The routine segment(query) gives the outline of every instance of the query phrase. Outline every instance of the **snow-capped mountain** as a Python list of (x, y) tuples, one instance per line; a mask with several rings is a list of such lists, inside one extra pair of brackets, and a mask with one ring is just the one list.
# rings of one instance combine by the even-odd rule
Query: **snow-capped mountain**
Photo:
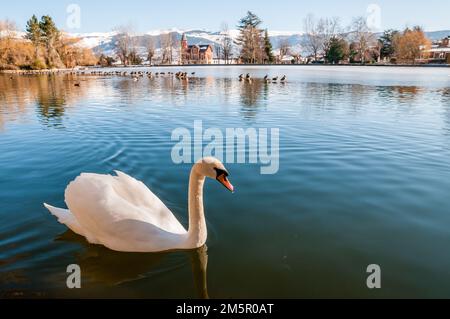
[[(224, 36), (222, 32), (195, 29), (187, 30), (173, 28), (171, 29), (150, 31), (142, 34), (134, 34), (133, 39), (140, 53), (144, 54), (147, 46), (151, 39), (157, 52), (161, 49), (162, 35), (170, 34), (174, 47), (178, 47), (176, 43), (181, 40), (183, 33), (186, 34), (189, 44), (204, 44), (219, 45)], [(117, 39), (117, 32), (110, 32), (106, 33), (70, 34), (81, 39), (79, 45), (92, 49), (97, 53), (103, 53), (107, 55), (115, 55)], [(292, 52), (303, 53), (305, 40), (306, 38), (303, 32), (299, 31), (269, 31), (269, 36), (271, 40), (274, 50), (277, 51), (283, 43), (288, 43)], [(443, 30), (441, 31), (427, 32), (427, 36), (432, 40), (438, 40), (450, 35), (450, 30)], [(230, 30), (229, 33), (232, 39), (236, 40), (239, 34), (239, 30)], [(238, 49), (235, 44), (233, 50), (237, 51)]]
[[(141, 34), (136, 34), (132, 36), (134, 42), (139, 52), (145, 52), (149, 42), (151, 41), (157, 52), (162, 46), (162, 35), (171, 35), (173, 46), (177, 48), (177, 44), (181, 39), (182, 35), (186, 33), (187, 39), (189, 44), (204, 44), (219, 45), (224, 37), (224, 33), (202, 30), (182, 30), (173, 28), (173, 29), (151, 31)], [(97, 33), (71, 34), (69, 35), (80, 39), (79, 45), (88, 48), (92, 49), (97, 53), (103, 53), (107, 55), (115, 55), (115, 51), (118, 38), (118, 32), (111, 32), (107, 33)], [(301, 50), (301, 44), (304, 39), (302, 32), (296, 31), (291, 32), (283, 31), (274, 31), (269, 33), (274, 49), (278, 49), (281, 43), (287, 41), (293, 50)], [(239, 30), (230, 30), (229, 34), (232, 39), (236, 40), (239, 34)], [(233, 50), (237, 50), (235, 44)]]
[(68, 34), (72, 37), (79, 38), (80, 40), (79, 45), (83, 47), (92, 49), (103, 46), (111, 42), (116, 35), (117, 37), (117, 32), (111, 32), (107, 33), (74, 33)]

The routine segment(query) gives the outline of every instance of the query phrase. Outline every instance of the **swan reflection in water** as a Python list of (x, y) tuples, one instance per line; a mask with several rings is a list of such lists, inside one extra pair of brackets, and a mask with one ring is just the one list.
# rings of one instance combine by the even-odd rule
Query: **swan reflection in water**
[[(80, 266), (82, 275), (82, 282), (91, 285), (101, 284), (111, 286), (118, 286), (125, 283), (151, 277), (156, 275), (178, 269), (183, 267), (188, 256), (190, 260), (195, 289), (197, 298), (205, 299), (209, 299), (207, 284), (207, 265), (208, 261), (207, 246), (205, 245), (197, 249), (178, 251), (173, 251), (154, 253), (127, 253), (112, 251), (101, 245), (92, 245), (86, 242), (84, 238), (69, 230), (62, 234), (55, 240), (73, 242), (83, 245), (85, 249), (82, 253), (77, 253), (76, 258), (76, 263)], [(161, 266), (162, 263), (169, 264), (169, 266)]]

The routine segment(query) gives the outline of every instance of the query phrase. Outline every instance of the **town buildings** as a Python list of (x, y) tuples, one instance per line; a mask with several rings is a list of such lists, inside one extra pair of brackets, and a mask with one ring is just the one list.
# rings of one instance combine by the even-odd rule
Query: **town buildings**
[(185, 34), (183, 34), (181, 41), (181, 49), (180, 60), (181, 64), (213, 64), (213, 50), (212, 46), (208, 44), (204, 45), (201, 44), (197, 45), (189, 45)]

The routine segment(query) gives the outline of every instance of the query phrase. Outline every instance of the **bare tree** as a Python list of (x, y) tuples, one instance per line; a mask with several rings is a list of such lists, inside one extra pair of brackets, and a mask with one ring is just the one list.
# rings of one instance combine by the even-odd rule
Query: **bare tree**
[(375, 40), (375, 35), (371, 31), (367, 24), (366, 18), (362, 17), (354, 18), (350, 28), (350, 36), (359, 55), (360, 55), (361, 63), (364, 64), (365, 60), (366, 53), (370, 47), (370, 46), (374, 44)]
[(150, 66), (153, 62), (153, 58), (155, 57), (155, 45), (154, 41), (152, 37), (149, 37), (148, 41), (147, 42), (147, 60), (150, 64)]
[(223, 49), (221, 43), (220, 45), (216, 45), (214, 46), (214, 50), (217, 61), (220, 61), (223, 57)]
[(6, 19), (7, 20), (1, 20), (0, 23), (0, 38), (12, 39), (15, 35), (17, 30), (17, 26), (16, 23), (10, 20)]
[(319, 54), (323, 47), (323, 38), (320, 32), (321, 32), (318, 23), (315, 18), (313, 14), (309, 14), (304, 20), (304, 30), (306, 38), (306, 46), (312, 55), (314, 55), (314, 59), (317, 60)]
[(241, 47), (241, 56), (245, 63), (249, 63), (252, 64), (257, 63), (262, 61), (262, 53), (264, 48), (263, 45), (263, 39), (261, 36), (261, 30), (258, 29), (251, 26), (247, 26), (247, 27), (241, 30), (240, 41), (244, 44)]
[(172, 35), (171, 33), (168, 33), (161, 35), (162, 55), (162, 63), (165, 64), (172, 64), (173, 56), (173, 42)]
[(222, 59), (224, 60), (225, 64), (229, 64), (230, 61), (232, 56), (232, 44), (233, 42), (227, 23), (222, 23), (221, 28), (221, 33), (222, 37), (221, 42), (220, 48), (221, 46)]
[(130, 54), (132, 51), (133, 47), (132, 38), (131, 34), (132, 28), (129, 24), (128, 26), (119, 26), (114, 29), (117, 33), (116, 53), (124, 65), (128, 65), (129, 61)]
[(9, 20), (0, 21), (0, 65), (4, 64), (15, 64), (13, 56), (12, 44), (16, 33), (15, 33), (17, 29), (15, 23)]
[(327, 55), (330, 49), (333, 39), (335, 39), (342, 33), (342, 29), (340, 25), (340, 20), (336, 16), (331, 18), (322, 18), (319, 20), (318, 27), (321, 39), (322, 44), (322, 48), (325, 56)]

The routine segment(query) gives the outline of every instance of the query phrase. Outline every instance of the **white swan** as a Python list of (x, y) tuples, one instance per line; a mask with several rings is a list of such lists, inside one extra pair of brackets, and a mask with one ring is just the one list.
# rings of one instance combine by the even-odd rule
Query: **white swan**
[(207, 230), (203, 206), (203, 188), (206, 177), (216, 179), (228, 189), (233, 192), (234, 188), (228, 180), (228, 173), (224, 166), (219, 160), (209, 157), (201, 160), (194, 165), (190, 174), (189, 191), (189, 228), (187, 232), (168, 208), (141, 182), (123, 173), (116, 171), (117, 176), (92, 174), (82, 174), (69, 184), (65, 192), (65, 200), (69, 210), (53, 207), (47, 204), (43, 204), (59, 221), (76, 233), (85, 237), (91, 244), (101, 244), (112, 250), (126, 252), (156, 252), (179, 249), (193, 249), (201, 247), (206, 243), (207, 235)]

